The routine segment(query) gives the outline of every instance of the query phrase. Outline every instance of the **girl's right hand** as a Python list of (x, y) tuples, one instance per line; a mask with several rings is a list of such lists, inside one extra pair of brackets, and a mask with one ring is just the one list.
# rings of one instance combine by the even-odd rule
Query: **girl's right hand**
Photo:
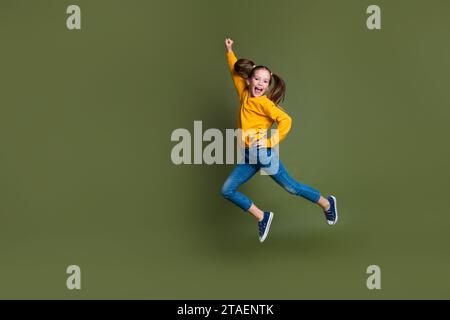
[(233, 41), (232, 39), (228, 38), (226, 38), (225, 41), (225, 45), (227, 49), (227, 51), (232, 51), (232, 47), (234, 42)]

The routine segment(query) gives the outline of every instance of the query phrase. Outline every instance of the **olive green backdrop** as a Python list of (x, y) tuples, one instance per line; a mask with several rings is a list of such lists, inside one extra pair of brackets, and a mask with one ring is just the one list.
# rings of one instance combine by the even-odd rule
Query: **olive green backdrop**
[[(1, 0), (0, 5), (0, 59), (0, 298), (53, 299), (189, 299), (432, 298), (450, 298), (450, 219), (448, 206), (450, 97), (448, 88), (450, 65), (449, 18), (450, 3), (446, 0), (241, 1), (178, 0), (140, 1), (61, 1)], [(220, 196), (220, 187), (233, 167), (229, 165), (174, 165), (170, 159), (172, 130), (180, 127), (193, 131), (193, 120), (203, 120), (203, 127), (225, 129), (235, 127), (238, 102), (226, 67), (224, 37), (234, 38), (236, 55), (267, 65), (286, 80), (288, 90), (284, 105), (293, 119), (293, 128), (279, 151), (289, 172), (300, 181), (337, 196), (341, 216), (337, 227), (328, 227), (319, 209), (306, 200), (289, 195), (266, 176), (257, 176), (241, 189), (263, 208), (276, 213), (269, 237), (263, 245), (258, 242), (256, 221)], [(73, 264), (81, 266), (83, 288), (77, 292), (66, 289), (66, 267)], [(366, 26), (366, 9), (372, 3), (382, 7), (382, 31), (369, 31)], [(81, 6), (82, 30), (69, 31), (66, 27), (66, 7), (72, 3)], [(368, 265), (380, 265), (382, 290), (369, 291), (366, 286)]]

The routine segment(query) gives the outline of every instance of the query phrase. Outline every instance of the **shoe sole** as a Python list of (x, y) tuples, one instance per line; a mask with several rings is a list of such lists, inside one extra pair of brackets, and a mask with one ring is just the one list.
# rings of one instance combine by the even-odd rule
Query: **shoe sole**
[(273, 218), (273, 214), (271, 211), (267, 225), (265, 231), (263, 235), (260, 239), (261, 244), (263, 242), (264, 242), (267, 237), (271, 224)]
[(327, 219), (328, 225), (332, 226), (336, 224), (338, 220), (338, 214), (337, 205), (337, 201), (335, 197), (334, 196), (330, 196), (332, 199), (333, 197), (335, 208), (336, 217), (334, 221), (330, 223), (330, 221), (328, 220)]

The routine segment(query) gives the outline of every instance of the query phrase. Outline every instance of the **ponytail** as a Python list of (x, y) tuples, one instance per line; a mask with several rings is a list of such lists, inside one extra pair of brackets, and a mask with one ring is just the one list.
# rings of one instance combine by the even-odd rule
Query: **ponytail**
[(274, 102), (276, 104), (277, 104), (283, 101), (285, 97), (286, 86), (284, 80), (277, 75), (276, 74), (272, 74), (273, 84), (273, 86), (269, 93), (268, 98)]
[(248, 59), (240, 59), (234, 64), (234, 68), (237, 73), (243, 78), (245, 79), (249, 79), (251, 77), (253, 69), (255, 68), (255, 66), (254, 62)]
[(273, 84), (271, 89), (270, 89), (267, 97), (277, 105), (284, 100), (285, 96), (286, 87), (285, 83), (282, 78), (275, 74), (270, 71), (270, 69), (264, 66), (255, 66), (254, 62), (248, 59), (238, 59), (234, 65), (234, 69), (242, 78), (246, 79), (250, 79), (255, 71), (259, 69), (266, 69), (271, 75), (270, 85)]

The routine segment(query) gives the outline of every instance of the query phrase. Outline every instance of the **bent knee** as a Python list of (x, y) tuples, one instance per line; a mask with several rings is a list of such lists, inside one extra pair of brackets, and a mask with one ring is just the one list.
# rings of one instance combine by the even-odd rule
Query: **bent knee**
[(224, 185), (221, 190), (221, 192), (222, 196), (226, 199), (230, 199), (233, 195), (235, 191), (231, 188), (230, 188), (225, 185)]

